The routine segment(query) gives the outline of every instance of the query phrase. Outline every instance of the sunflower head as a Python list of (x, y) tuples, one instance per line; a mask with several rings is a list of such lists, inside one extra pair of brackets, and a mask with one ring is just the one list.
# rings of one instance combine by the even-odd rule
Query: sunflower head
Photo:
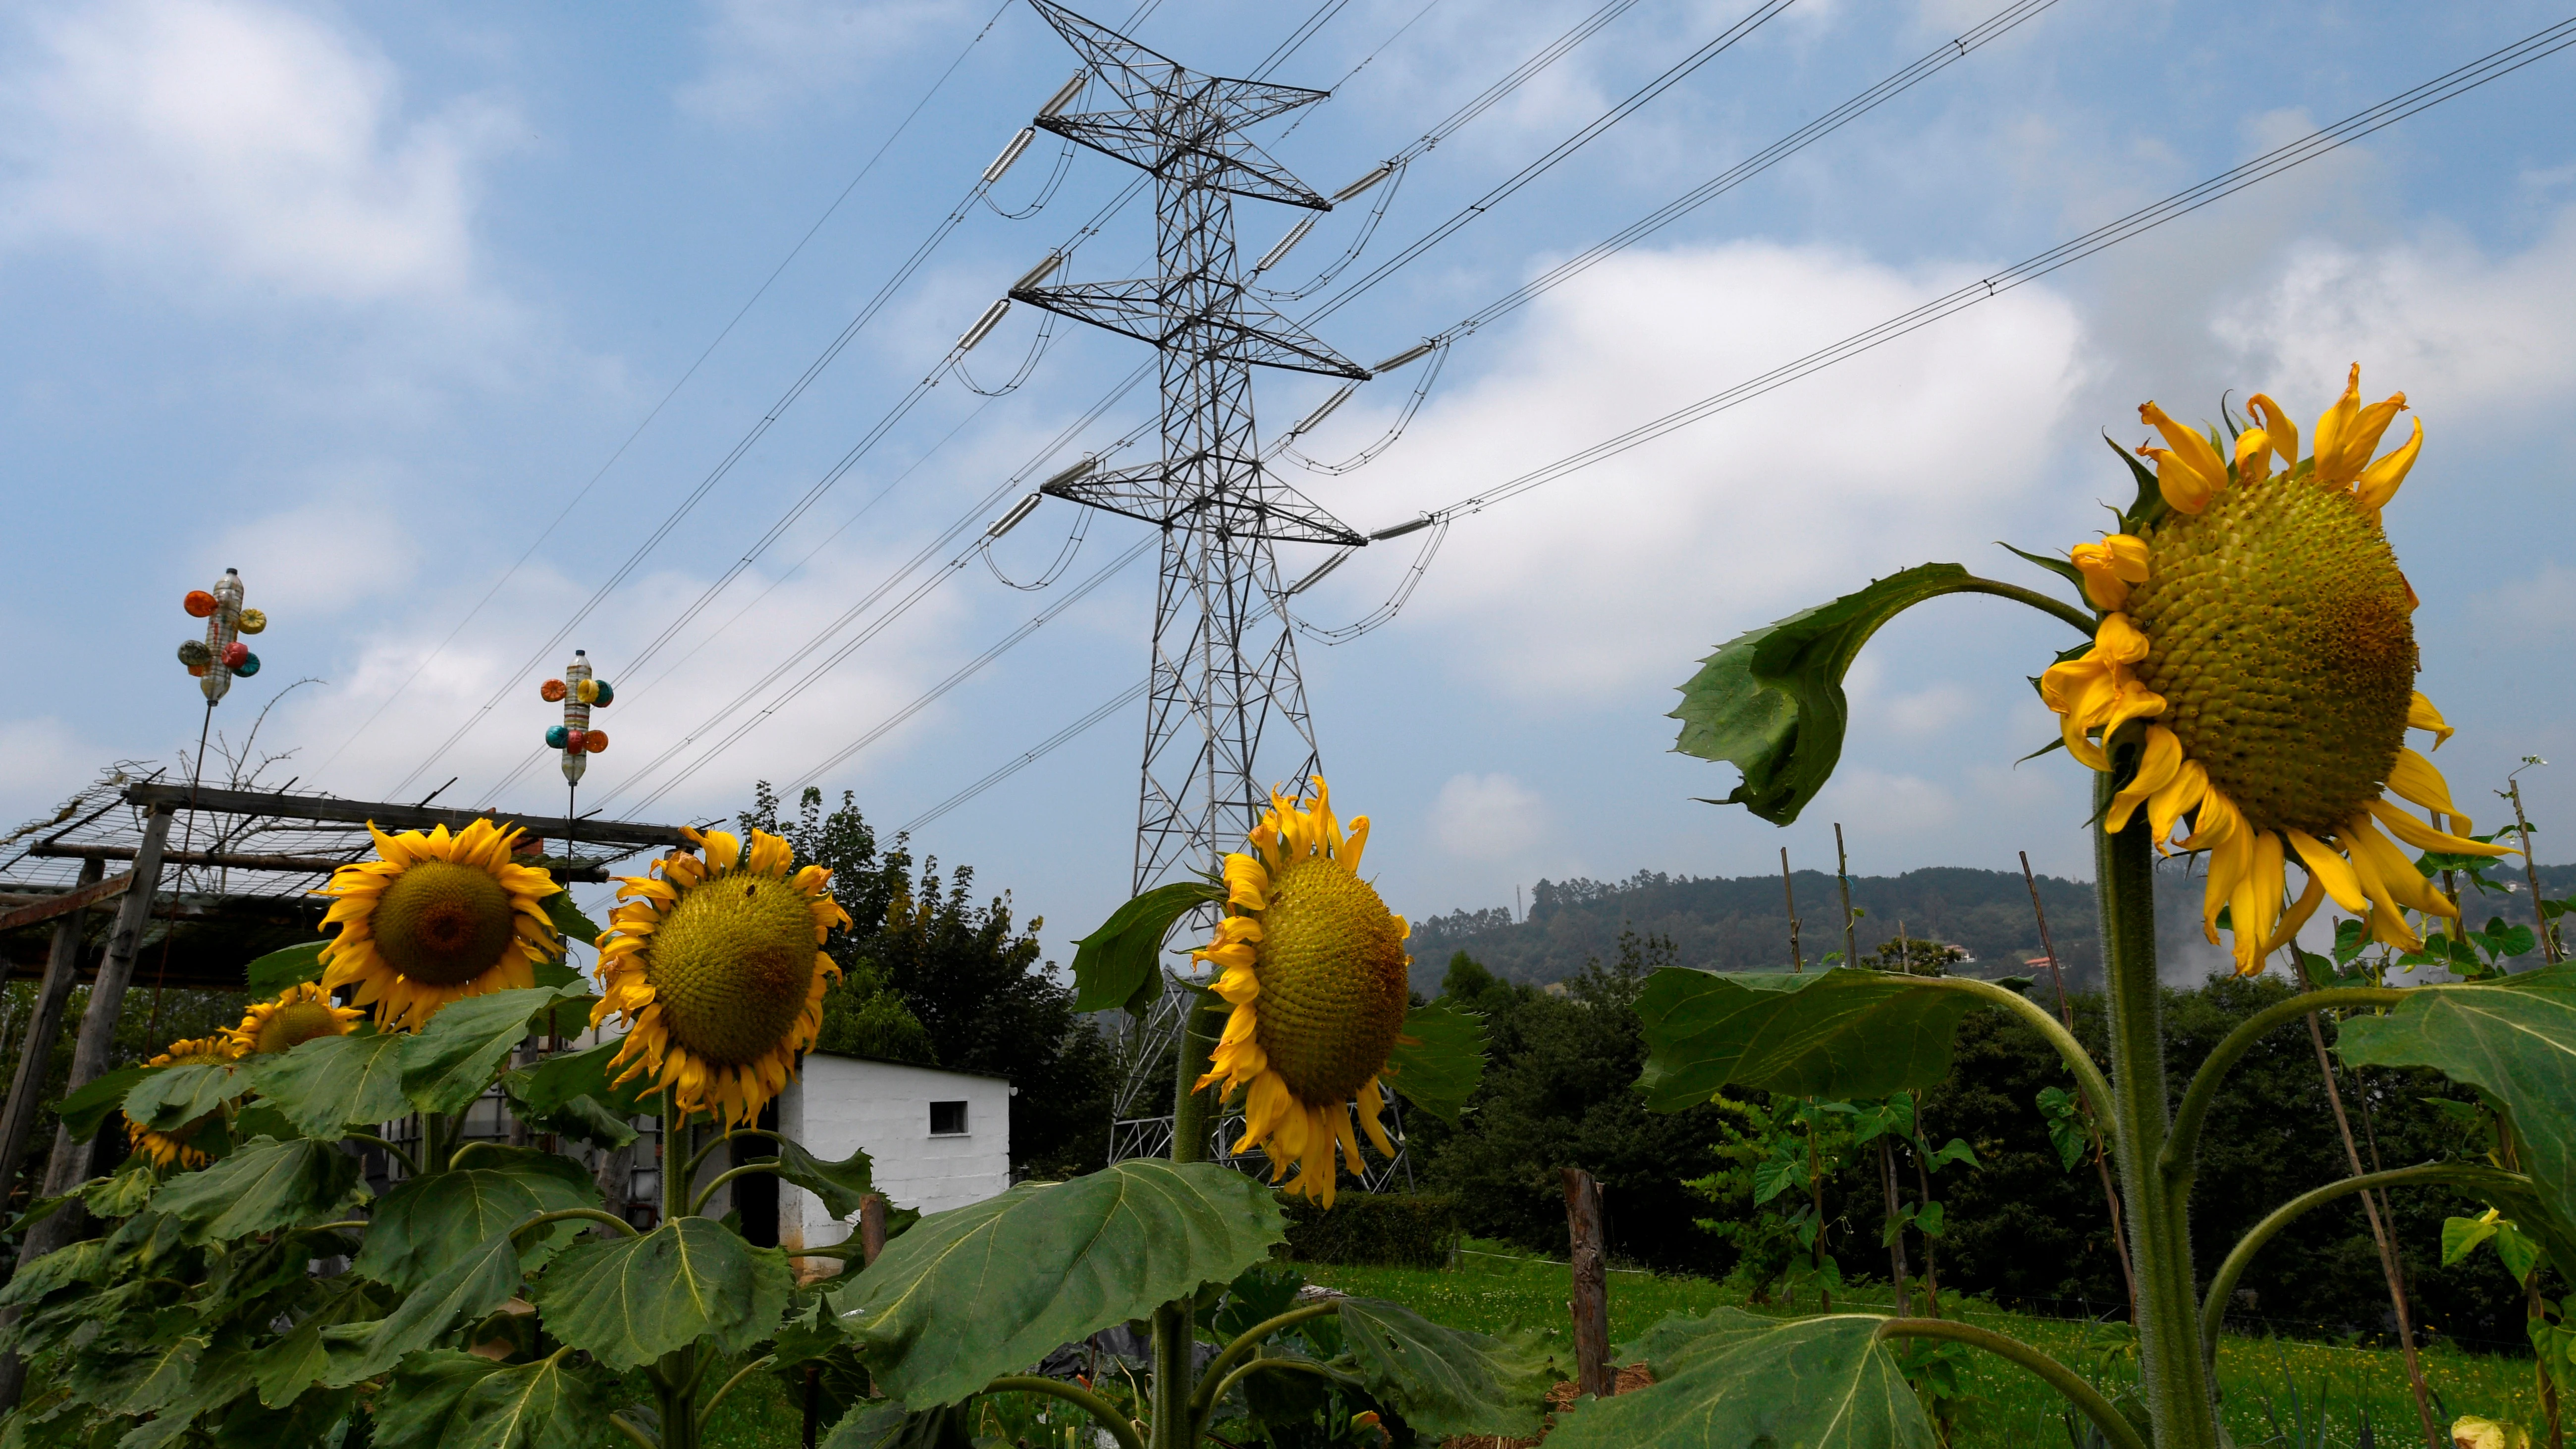
[(333, 1006), (329, 995), (318, 983), (304, 982), (291, 987), (272, 1000), (252, 1004), (240, 1023), (226, 1034), (241, 1056), (281, 1054), (311, 1039), (348, 1034), (367, 1013), (357, 1008)]
[(1277, 796), (1249, 837), (1253, 852), (1230, 854), (1224, 862), (1228, 913), (1195, 957), (1220, 968), (1214, 988), (1233, 1008), (1201, 1088), (1217, 1082), (1244, 1093), (1245, 1133), (1235, 1152), (1259, 1144), (1272, 1161), (1275, 1181), (1294, 1163), (1300, 1170), (1290, 1189), (1332, 1204), (1340, 1161), (1360, 1162), (1348, 1104), (1356, 1098), (1369, 1140), (1386, 1156), (1394, 1150), (1378, 1120), (1384, 1072), (1408, 1010), (1406, 925), (1356, 873), (1369, 829), (1366, 817), (1354, 817), (1347, 835), (1331, 810), (1325, 780), (1315, 776), (1311, 802)]
[[(2363, 406), (2356, 363), (2342, 395), (2315, 424), (2315, 454), (2299, 457), (2297, 428), (2269, 396), (2254, 393), (2248, 404), (2261, 425), (2241, 428), (2231, 443), (2189, 430), (2150, 401), (2139, 410), (2167, 444), (2138, 450), (2156, 461), (2161, 508), (2133, 516), (2131, 530), (2070, 551), (2100, 618), (2091, 650), (2046, 672), (2040, 683), (2071, 755), (2095, 770), (2126, 774), (2103, 824), (2118, 832), (2143, 805), (2159, 844), (2184, 827), (2183, 849), (2210, 852), (2203, 924), (2212, 943), (2226, 912), (2239, 973), (2254, 975), (2328, 897), (2367, 923), (2375, 939), (2409, 950), (2422, 945), (2404, 912), (2455, 917), (2456, 909), (2381, 832), (2423, 849), (2496, 855), (2506, 850), (2464, 838), (2475, 826), (2453, 806), (2439, 772), (2404, 742), (2409, 727), (2447, 738), (2450, 728), (2414, 685), (2419, 656), (2410, 618), (2417, 602), (2386, 539), (2380, 517), (2421, 451), (2422, 426), (2386, 457), (2371, 457), (2405, 395)], [(2295, 858), (2309, 879), (2286, 908), (2287, 864)], [(2384, 799), (2385, 790), (2433, 812), (2430, 824)]]
[[(220, 1113), (208, 1113), (166, 1133), (127, 1117), (126, 1130), (131, 1148), (163, 1172), (175, 1167), (189, 1171), (207, 1165), (208, 1155), (189, 1144)], [(203, 1038), (173, 1041), (164, 1052), (150, 1059), (145, 1066), (158, 1067), (230, 1063), (242, 1055), (230, 1033)]]
[(647, 876), (623, 878), (610, 928), (599, 937), (604, 996), (594, 1011), (594, 1025), (619, 1015), (630, 1027), (617, 1057), (621, 1082), (640, 1075), (671, 1091), (682, 1111), (714, 1111), (729, 1124), (752, 1121), (794, 1074), (796, 1058), (817, 1039), (823, 994), (841, 973), (821, 947), (831, 930), (851, 923), (829, 892), (829, 870), (818, 865), (795, 869), (792, 848), (783, 838), (755, 829), (748, 846), (727, 831), (686, 832), (703, 853), (680, 852), (658, 861)]
[(534, 985), (533, 966), (554, 953), (556, 938), (541, 903), (559, 890), (545, 870), (513, 863), (522, 831), (480, 818), (454, 836), (442, 825), (431, 832), (389, 836), (370, 825), (380, 859), (341, 867), (318, 893), (337, 897), (323, 923), (340, 931), (323, 952), (323, 993), (354, 984), (353, 1005), (373, 1007), (382, 1028), (418, 1030), (441, 1006), (462, 998)]

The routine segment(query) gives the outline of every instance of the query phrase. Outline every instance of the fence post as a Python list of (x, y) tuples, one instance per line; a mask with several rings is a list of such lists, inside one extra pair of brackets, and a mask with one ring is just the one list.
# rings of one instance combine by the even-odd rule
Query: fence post
[(1579, 1389), (1585, 1394), (1604, 1399), (1615, 1394), (1615, 1379), (1609, 1360), (1606, 1259), (1600, 1190), (1593, 1176), (1579, 1168), (1565, 1168), (1562, 1174), (1569, 1227), (1572, 1298), (1569, 1305), (1573, 1322)]

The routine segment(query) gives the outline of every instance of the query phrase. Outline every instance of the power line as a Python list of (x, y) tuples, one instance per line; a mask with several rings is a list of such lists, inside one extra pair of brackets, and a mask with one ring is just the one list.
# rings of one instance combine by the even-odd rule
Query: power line
[(1546, 172), (1719, 55), (1792, 4), (1794, 0), (1764, 0), (1757, 8), (1683, 59), (1527, 165), (1340, 292), (1301, 320), (1310, 327), (1343, 307)]
[[(1801, 359), (1423, 517), (1421, 524), (1439, 526), (1601, 461), (1852, 356), (2091, 255), (2455, 97), (2576, 44), (2576, 18), (2571, 18), (2399, 95), (2025, 261)], [(1142, 691), (1138, 685), (937, 805), (904, 828), (911, 831), (965, 803), (1100, 722)], [(1418, 582), (1433, 546), (1428, 544), (1392, 600), (1360, 625), (1333, 632), (1349, 638), (1387, 621)]]
[(357, 729), (348, 733), (318, 768), (326, 768), (374, 723), (444, 651), (534, 555), (658, 417), (859, 186), (992, 29), (1014, 0), (1004, 0), (902, 119), (861, 168), (688, 367), (559, 512), (451, 630), (380, 703)]
[(910, 835), (976, 797), (1126, 707), (1142, 699), (1148, 691), (1150, 680), (1140, 680), (978, 781), (928, 809), (901, 826), (898, 834)]

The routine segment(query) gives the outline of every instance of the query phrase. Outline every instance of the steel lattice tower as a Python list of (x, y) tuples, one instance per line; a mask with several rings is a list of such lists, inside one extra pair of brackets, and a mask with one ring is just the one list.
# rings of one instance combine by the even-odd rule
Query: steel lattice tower
[[(1199, 74), (1047, 0), (1030, 2), (1123, 105), (1114, 111), (1042, 114), (1032, 124), (1147, 171), (1155, 181), (1158, 275), (1126, 281), (1015, 286), (1011, 298), (1150, 343), (1158, 350), (1163, 455), (1152, 462), (1050, 481), (1046, 493), (1156, 525), (1162, 532), (1133, 882), (1138, 893), (1182, 873), (1209, 869), (1256, 823), (1274, 782), (1296, 787), (1321, 768), (1272, 546), (1283, 541), (1359, 547), (1368, 541), (1268, 471), (1258, 455), (1251, 378), (1257, 365), (1365, 381), (1371, 374), (1252, 297), (1238, 274), (1231, 199), (1238, 196), (1326, 212), (1333, 206), (1239, 134), (1247, 127), (1326, 98), (1328, 92)], [(1157, 1000), (1115, 1105), (1111, 1160), (1166, 1151), (1171, 1127), (1170, 1081), (1154, 1065), (1177, 1038), (1189, 992), (1174, 987)]]

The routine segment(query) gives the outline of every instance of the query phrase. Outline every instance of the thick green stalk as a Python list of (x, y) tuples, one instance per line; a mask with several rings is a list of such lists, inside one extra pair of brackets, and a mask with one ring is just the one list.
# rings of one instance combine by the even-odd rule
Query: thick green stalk
[[(2167, 1192), (2158, 1166), (2169, 1132), (2168, 1097), (2161, 1031), (2161, 991), (2155, 945), (2153, 849), (2145, 811), (2136, 811), (2127, 828), (2115, 835), (2096, 830), (2096, 867), (2105, 963), (2113, 1109), (2110, 1120), (2137, 1277), (2141, 1384), (2154, 1427), (2157, 1449), (2218, 1449), (2222, 1442), (2200, 1350), (2187, 1204)], [(2118, 786), (2115, 774), (2095, 774), (2095, 819), (2106, 816)], [(2131, 766), (2136, 751), (2123, 748), (2119, 763)]]
[[(1188, 1449), (1193, 1433), (1193, 1303), (1185, 1297), (1156, 1309), (1153, 1320), (1152, 1449)], [(1196, 1083), (1208, 1071), (1216, 1039), (1203, 1020), (1208, 1008), (1195, 998), (1184, 1010), (1178, 1046), (1171, 1160), (1178, 1165), (1206, 1160), (1211, 1092), (1196, 1090)]]
[(2148, 1449), (2133, 1427), (2110, 1402), (2081, 1377), (2049, 1355), (2009, 1337), (1960, 1322), (1939, 1319), (1898, 1317), (1884, 1321), (1874, 1334), (1880, 1340), (1903, 1337), (1946, 1339), (1974, 1346), (2010, 1360), (2053, 1386), (2101, 1429), (2105, 1438), (2118, 1449)]
[[(690, 1345), (666, 1355), (658, 1364), (662, 1384), (662, 1449), (698, 1449), (700, 1437), (696, 1400), (700, 1370), (698, 1346)], [(694, 1160), (691, 1153), (685, 1113), (676, 1103), (676, 1089), (664, 1088), (661, 1115), (661, 1221), (666, 1225), (690, 1214), (690, 1178)]]

